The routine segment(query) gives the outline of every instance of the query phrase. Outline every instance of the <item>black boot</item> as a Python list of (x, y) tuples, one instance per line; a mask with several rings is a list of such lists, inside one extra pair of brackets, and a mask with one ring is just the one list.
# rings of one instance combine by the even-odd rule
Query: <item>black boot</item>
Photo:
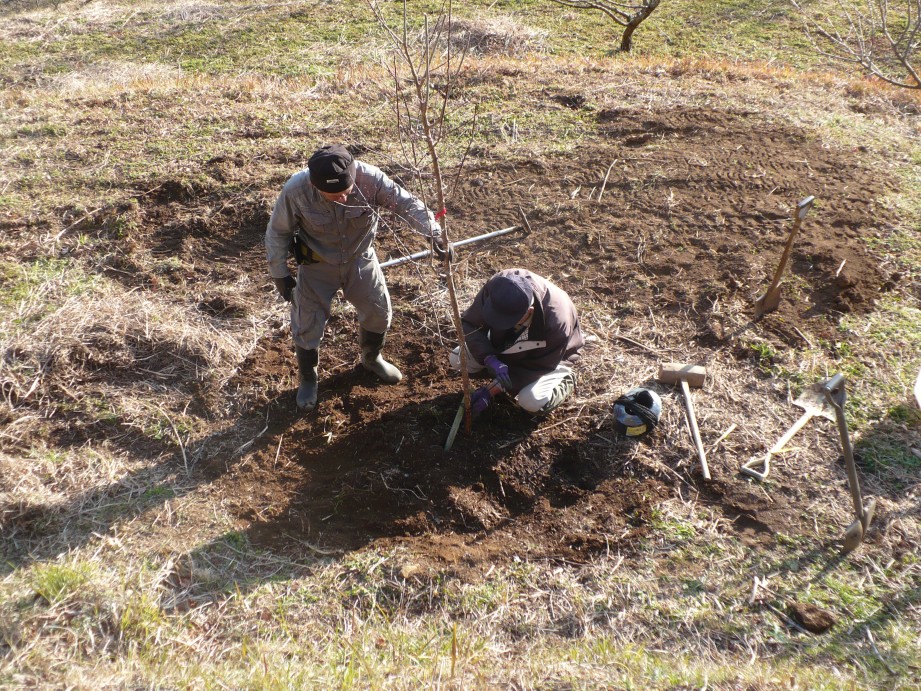
[(295, 346), (299, 371), (299, 386), (297, 391), (296, 402), (298, 408), (305, 412), (311, 412), (317, 405), (318, 373), (317, 367), (318, 363), (318, 351), (314, 349), (309, 350)]
[(400, 370), (382, 358), (381, 351), (385, 342), (385, 333), (374, 333), (361, 328), (359, 342), (361, 350), (361, 363), (363, 367), (377, 375), (385, 384), (396, 384), (403, 378)]

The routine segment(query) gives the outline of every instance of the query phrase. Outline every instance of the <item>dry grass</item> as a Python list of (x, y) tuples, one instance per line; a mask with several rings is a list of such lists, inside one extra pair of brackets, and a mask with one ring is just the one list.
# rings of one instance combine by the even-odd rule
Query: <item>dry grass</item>
[[(265, 204), (312, 143), (335, 134), (370, 145), (379, 161), (401, 161), (386, 121), (386, 72), (379, 64), (352, 57), (330, 73), (290, 76), (268, 73), (190, 74), (168, 60), (148, 62), (114, 56), (55, 74), (41, 72), (48, 55), (35, 60), (33, 75), (16, 66), (0, 89), (0, 223), (4, 223), (0, 340), (0, 686), (77, 686), (488, 688), (676, 688), (912, 688), (921, 667), (921, 563), (917, 466), (881, 466), (864, 474), (867, 493), (881, 496), (874, 540), (842, 563), (829, 554), (851, 514), (835, 441), (825, 425), (775, 463), (778, 485), (752, 486), (765, 496), (806, 477), (794, 495), (814, 527), (768, 548), (741, 543), (723, 515), (689, 480), (695, 461), (678, 394), (668, 391), (658, 455), (642, 444), (618, 452), (624, 471), (651, 475), (676, 488), (673, 498), (656, 507), (655, 528), (636, 554), (603, 553), (586, 566), (512, 560), (471, 582), (430, 571), (404, 551), (324, 555), (306, 544), (301, 555), (266, 553), (246, 543), (219, 489), (195, 479), (194, 466), (203, 457), (229, 457), (262, 429), (236, 425), (235, 413), (256, 397), (197, 411), (186, 407), (193, 386), (220, 392), (285, 311), (249, 279), (212, 289), (243, 306), (244, 317), (215, 319), (197, 308), (201, 293), (130, 287), (102, 274), (118, 231), (134, 232), (137, 210), (124, 204), (165, 181), (204, 185), (201, 172), (216, 153), (234, 153), (246, 161), (223, 199), (245, 209)], [(781, 66), (707, 60), (589, 59), (547, 54), (546, 35), (514, 18), (458, 21), (480, 53), (471, 57), (463, 97), (480, 103), (496, 127), (481, 156), (525, 156), (577, 148), (582, 132), (578, 113), (538, 120), (530, 96), (542, 90), (582, 93), (590, 106), (661, 109), (687, 103), (774, 112), (834, 144), (860, 145), (897, 168), (917, 171), (919, 123), (916, 97), (826, 73), (805, 75)], [(578, 393), (558, 415), (560, 424), (583, 424), (600, 444), (610, 440), (610, 405), (623, 381), (650, 381), (660, 359), (706, 360), (712, 377), (694, 401), (709, 443), (736, 422), (737, 427), (710, 455), (713, 474), (726, 477), (780, 434), (796, 415), (781, 397), (804, 382), (859, 363), (868, 375), (852, 378), (851, 396), (867, 411), (854, 436), (914, 443), (918, 420), (887, 417), (919, 368), (917, 244), (878, 253), (905, 271), (905, 286), (887, 303), (842, 327), (854, 353), (835, 358), (821, 348), (775, 353), (765, 373), (754, 367), (742, 378), (731, 355), (689, 348), (690, 317), (665, 324), (656, 316), (629, 331), (600, 299), (579, 304), (591, 340)], [(83, 34), (121, 26), (240, 26), (255, 17), (282, 20), (304, 4), (72, 3), (57, 14), (47, 7), (3, 17), (0, 39), (56, 46)], [(781, 608), (798, 599), (836, 611), (843, 623), (825, 638), (799, 635), (762, 602)], [(427, 319), (416, 327), (450, 347), (447, 293), (426, 288), (419, 300)], [(489, 273), (487, 259), (460, 263), (460, 303), (467, 302)], [(720, 304), (710, 316), (729, 333), (745, 327), (748, 305)], [(907, 241), (918, 242), (911, 202), (902, 198)], [(68, 443), (62, 421), (90, 432), (91, 442)], [(754, 577), (767, 579), (759, 598), (751, 598)], [(430, 288), (429, 268), (419, 267), (415, 280)], [(460, 160), (460, 148), (446, 152), (449, 166)], [(144, 261), (181, 261), (142, 253)]]

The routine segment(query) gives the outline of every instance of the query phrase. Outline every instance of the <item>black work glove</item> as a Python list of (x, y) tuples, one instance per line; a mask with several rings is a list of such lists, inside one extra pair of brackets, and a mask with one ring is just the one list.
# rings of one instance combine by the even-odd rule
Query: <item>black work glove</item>
[(437, 257), (442, 260), (449, 256), (451, 262), (456, 261), (456, 254), (452, 245), (448, 244), (446, 249), (446, 244), (443, 238), (437, 238), (434, 242), (434, 251)]
[(282, 278), (273, 278), (276, 289), (286, 302), (291, 302), (292, 298), (292, 293), (296, 285), (296, 280), (289, 274)]

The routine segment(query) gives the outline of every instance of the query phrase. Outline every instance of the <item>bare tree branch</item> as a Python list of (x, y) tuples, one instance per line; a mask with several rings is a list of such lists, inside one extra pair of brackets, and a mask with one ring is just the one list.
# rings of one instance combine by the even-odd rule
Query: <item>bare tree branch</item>
[[(391, 27), (376, 0), (367, 0), (376, 20), (389, 37), (396, 52), (390, 71), (394, 81), (399, 139), (405, 156), (407, 141), (411, 151), (411, 160), (416, 170), (420, 170), (421, 153), (417, 148), (417, 143), (424, 147), (428, 162), (432, 168), (437, 205), (445, 243), (450, 244), (449, 224), (444, 212), (446, 208), (445, 189), (437, 146), (448, 135), (447, 118), (448, 99), (462, 68), (469, 44), (464, 45), (459, 56), (450, 37), (452, 22), (452, 0), (445, 0), (433, 24), (428, 15), (424, 16), (423, 29), (416, 40), (410, 36), (408, 7), (404, 0), (402, 14), (402, 34), (398, 35)], [(464, 403), (467, 410), (467, 429), (470, 425), (470, 384), (466, 345), (457, 297), (451, 258), (449, 251), (445, 257), (446, 280), (459, 347)], [(432, 80), (443, 80), (443, 91), (437, 88)], [(409, 72), (408, 78), (403, 77), (401, 67)]]
[(808, 37), (820, 54), (835, 61), (855, 65), (863, 71), (885, 82), (902, 88), (921, 89), (921, 0), (838, 0), (834, 9), (827, 13), (807, 12), (794, 0), (790, 1), (803, 14)]

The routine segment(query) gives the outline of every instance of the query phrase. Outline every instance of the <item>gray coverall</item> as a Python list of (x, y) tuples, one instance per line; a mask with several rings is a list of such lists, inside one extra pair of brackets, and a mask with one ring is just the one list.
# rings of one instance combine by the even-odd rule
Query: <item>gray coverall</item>
[(345, 299), (356, 308), (360, 326), (368, 332), (385, 333), (390, 326), (392, 315), (390, 297), (373, 245), (379, 222), (378, 207), (390, 210), (405, 219), (418, 233), (439, 239), (442, 229), (422, 202), (393, 181), (377, 167), (356, 160), (355, 183), (344, 205), (327, 201), (310, 182), (309, 169), (304, 169), (290, 178), (282, 190), (268, 224), (265, 241), (270, 275), (274, 278), (283, 278), (289, 274), (287, 259), (294, 233), (312, 252), (315, 262), (299, 265), (291, 310), (291, 327), (295, 345), (307, 350), (317, 349), (321, 341), (335, 294), (341, 288)]

